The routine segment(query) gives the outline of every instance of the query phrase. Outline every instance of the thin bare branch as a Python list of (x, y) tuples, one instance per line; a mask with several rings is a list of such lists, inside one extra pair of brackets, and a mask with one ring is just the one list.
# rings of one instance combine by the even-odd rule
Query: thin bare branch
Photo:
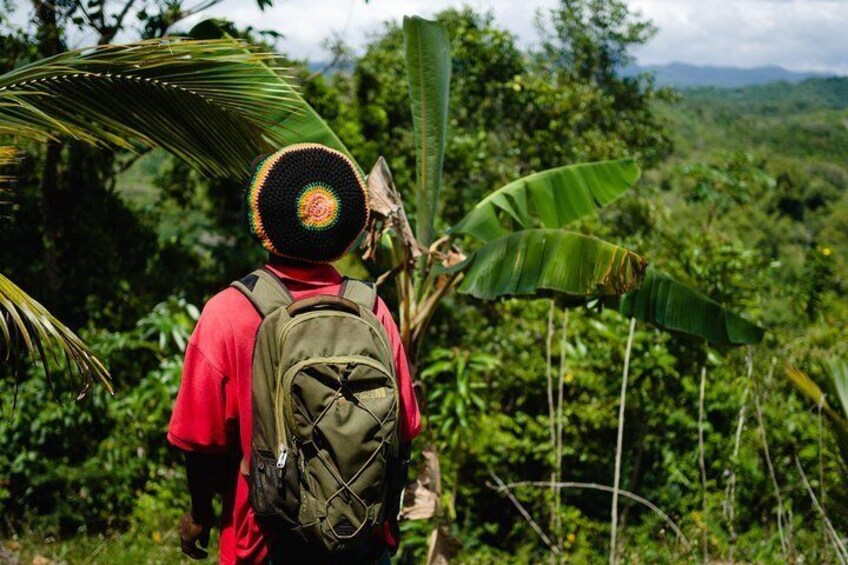
[(801, 477), (806, 490), (812, 501), (814, 506), (819, 513), (826, 526), (826, 530), (830, 535), (839, 560), (843, 565), (848, 564), (848, 550), (833, 526), (826, 514), (823, 508), (817, 499), (797, 456), (795, 456), (795, 463)]
[[(553, 544), (551, 540), (544, 532), (523, 506), (512, 493), (509, 486), (504, 483), (498, 475), (489, 469), (489, 474), (497, 484), (497, 488), (489, 487), (504, 493), (531, 527), (539, 536), (552, 553), (559, 556), (560, 550)], [(549, 483), (542, 483), (547, 487)]]
[[(561, 332), (560, 353), (560, 366), (558, 388), (557, 419), (556, 467), (555, 479), (558, 483), (562, 478), (563, 436), (563, 413), (564, 381), (566, 373), (566, 354), (567, 334), (569, 318), (569, 311), (566, 307), (563, 312), (563, 316)], [(559, 512), (556, 513), (555, 528), (557, 535), (557, 546), (561, 549), (563, 544), (561, 517)], [(560, 489), (556, 487), (555, 494), (555, 505), (559, 509), (560, 501)]]
[[(136, 0), (127, 0), (121, 12), (116, 16), (112, 25), (104, 25), (98, 31), (100, 35), (99, 44), (103, 45), (111, 43), (118, 32), (123, 26), (123, 22), (134, 4)], [(82, 1), (77, 3), (81, 5)]]
[(708, 512), (707, 489), (707, 479), (705, 459), (704, 430), (704, 408), (706, 377), (706, 363), (702, 367), (699, 394), (699, 409), (698, 430), (699, 452), (699, 460), (702, 495), (702, 505), (704, 530), (702, 536), (702, 548), (704, 563), (709, 563), (709, 531)]
[[(820, 487), (820, 503), (823, 512), (826, 505), (826, 497), (824, 471), (823, 431), (823, 408), (826, 402), (826, 397), (823, 393), (820, 401), (817, 405), (818, 427), (818, 439)], [(828, 558), (827, 529), (823, 519), (823, 524), (824, 542), (822, 548), (825, 562)]]
[(551, 448), (554, 453), (556, 452), (555, 413), (555, 408), (553, 396), (552, 357), (552, 344), (554, 333), (554, 325), (555, 303), (552, 299), (550, 303), (547, 328), (546, 351), (546, 369), (547, 391), (549, 414), (549, 428)]
[(783, 525), (784, 515), (784, 507), (782, 498), (774, 467), (770, 455), (769, 447), (765, 429), (759, 395), (755, 393), (754, 398), (759, 430), (768, 471), (778, 505), (777, 512), (777, 520), (779, 535), (784, 556), (788, 559), (789, 551)]
[(554, 484), (542, 481), (522, 481), (507, 484), (497, 487), (505, 490), (529, 486), (545, 488), (551, 488), (555, 486), (562, 488), (589, 489), (612, 493), (616, 490), (619, 494), (647, 507), (665, 521), (683, 543), (687, 552), (692, 550), (691, 543), (682, 531), (670, 517), (658, 507), (650, 501), (634, 493), (620, 489), (615, 489), (612, 487), (595, 483), (575, 482), (562, 482)]
[(727, 521), (730, 535), (729, 561), (733, 563), (736, 538), (735, 523), (735, 502), (736, 470), (741, 443), (741, 439), (745, 423), (747, 405), (753, 371), (753, 347), (748, 345), (746, 353), (746, 383), (744, 388), (738, 417), (733, 450), (728, 471), (728, 483), (725, 491), (724, 514)]
[[(550, 301), (548, 318), (546, 342), (546, 374), (549, 421), (550, 446), (554, 459), (551, 471), (551, 483), (556, 483), (556, 473), (560, 463), (556, 461), (556, 440), (555, 423), (556, 419), (553, 392), (552, 361), (552, 345), (555, 328), (554, 326), (555, 300)], [(551, 502), (549, 527), (551, 532), (555, 531), (558, 508), (556, 497), (556, 489), (552, 485), (551, 490)]]
[(629, 373), (630, 360), (635, 329), (636, 318), (631, 317), (625, 355), (619, 404), (617, 439), (615, 458), (614, 483), (613, 490), (610, 545), (610, 564), (614, 565), (617, 561), (617, 539), (618, 517), (618, 500), (620, 481), (621, 460), (623, 448), (623, 436), (627, 385)]

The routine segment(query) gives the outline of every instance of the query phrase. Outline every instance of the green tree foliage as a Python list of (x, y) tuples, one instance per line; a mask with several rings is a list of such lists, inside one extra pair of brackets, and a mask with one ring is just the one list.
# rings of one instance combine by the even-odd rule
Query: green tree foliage
[[(110, 362), (119, 395), (112, 397), (101, 389), (92, 390), (86, 402), (73, 402), (74, 392), (61, 393), (58, 403), (38, 377), (21, 383), (17, 408), (0, 422), (0, 437), (7, 448), (0, 457), (0, 473), (6, 478), (0, 490), (0, 504), (11, 523), (22, 523), (45, 532), (95, 532), (129, 525), (141, 495), (162, 488), (161, 482), (177, 485), (181, 477), (177, 470), (178, 457), (163, 441), (172, 403), (178, 388), (184, 350), (190, 333), (199, 315), (198, 309), (182, 299), (170, 298), (139, 320), (133, 329), (123, 332), (96, 331), (83, 334), (96, 353)], [(187, 497), (180, 493), (173, 502), (185, 503)], [(179, 514), (178, 508), (166, 508), (167, 512)]]
[[(669, 89), (656, 89), (650, 76), (629, 78), (620, 76), (620, 69), (632, 62), (631, 50), (649, 41), (656, 34), (656, 28), (621, 0), (562, 0), (557, 7), (538, 19), (543, 41), (537, 57), (543, 73), (552, 77), (556, 89), (553, 95), (554, 101), (559, 103), (558, 114), (568, 121), (564, 124), (552, 123), (548, 129), (552, 141), (567, 131), (577, 132), (584, 144), (576, 144), (576, 156), (579, 160), (581, 151), (589, 151), (606, 158), (619, 156), (623, 153), (636, 154), (647, 164), (656, 164), (671, 148), (661, 120), (657, 118), (651, 108), (653, 100), (671, 100), (675, 97)], [(574, 101), (575, 92), (581, 97)]]
[[(641, 82), (628, 82), (628, 94), (624, 97), (615, 87), (581, 79), (579, 86), (558, 77), (547, 68), (543, 55), (528, 57), (520, 51), (514, 35), (493, 25), (492, 17), (467, 10), (442, 12), (437, 17), (450, 36), (453, 65), (447, 147), (445, 153), (442, 221), (448, 226), (461, 218), (467, 202), (475, 202), (494, 188), (522, 175), (572, 163), (638, 155), (651, 156), (644, 161), (651, 164), (670, 148), (662, 121), (654, 117), (648, 106), (658, 93)], [(353, 72), (354, 109), (356, 119), (361, 125), (362, 144), (352, 140), (349, 147), (362, 163), (374, 162), (382, 153), (387, 159), (398, 186), (412, 186), (414, 175), (412, 121), (405, 82), (402, 29), (389, 23), (386, 32), (369, 45)], [(652, 135), (642, 135), (635, 130), (642, 127)], [(493, 163), (490, 155), (502, 155)], [(614, 65), (605, 70), (612, 75)]]

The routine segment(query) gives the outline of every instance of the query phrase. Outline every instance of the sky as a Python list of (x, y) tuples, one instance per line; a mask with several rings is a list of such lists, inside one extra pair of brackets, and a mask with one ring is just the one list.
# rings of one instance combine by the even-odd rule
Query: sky
[[(821, 71), (848, 75), (848, 0), (626, 0), (632, 9), (639, 11), (658, 26), (659, 32), (651, 41), (633, 53), (641, 65), (683, 62), (692, 64), (743, 67), (774, 65), (797, 71)], [(322, 40), (335, 32), (354, 48), (361, 48), (369, 35), (379, 31), (384, 20), (401, 18), (406, 14), (429, 16), (443, 8), (467, 5), (479, 11), (492, 11), (497, 24), (514, 32), (523, 46), (532, 45), (536, 37), (534, 20), (537, 12), (547, 10), (556, 5), (556, 0), (387, 0), (283, 0), (274, 0), (274, 6), (260, 12), (255, 0), (224, 0), (191, 21), (208, 17), (222, 17), (260, 29), (271, 29), (285, 34), (278, 47), (293, 57), (319, 61), (328, 57), (322, 48)], [(82, 46), (92, 42), (84, 37), (72, 37), (71, 42)], [(23, 8), (29, 0), (12, 0)]]

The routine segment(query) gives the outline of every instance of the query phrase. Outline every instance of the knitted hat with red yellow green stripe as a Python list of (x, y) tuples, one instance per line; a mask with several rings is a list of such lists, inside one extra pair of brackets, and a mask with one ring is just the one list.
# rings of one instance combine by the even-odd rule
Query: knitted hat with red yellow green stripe
[(250, 231), (265, 249), (274, 255), (302, 261), (321, 263), (334, 261), (346, 253), (366, 226), (369, 214), (368, 192), (364, 181), (356, 165), (342, 153), (319, 144), (305, 143), (289, 146), (261, 160), (254, 173), (246, 192), (246, 206)]

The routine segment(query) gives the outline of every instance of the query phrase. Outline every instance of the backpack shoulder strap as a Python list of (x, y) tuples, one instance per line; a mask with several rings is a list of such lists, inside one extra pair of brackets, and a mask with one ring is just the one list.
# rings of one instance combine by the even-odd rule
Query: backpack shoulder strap
[(279, 308), (288, 306), (294, 302), (292, 295), (280, 278), (264, 266), (230, 285), (244, 294), (260, 314), (264, 318)]
[(362, 306), (369, 311), (373, 312), (376, 304), (377, 294), (375, 287), (373, 283), (354, 279), (344, 278), (339, 293), (340, 296), (356, 303)]

